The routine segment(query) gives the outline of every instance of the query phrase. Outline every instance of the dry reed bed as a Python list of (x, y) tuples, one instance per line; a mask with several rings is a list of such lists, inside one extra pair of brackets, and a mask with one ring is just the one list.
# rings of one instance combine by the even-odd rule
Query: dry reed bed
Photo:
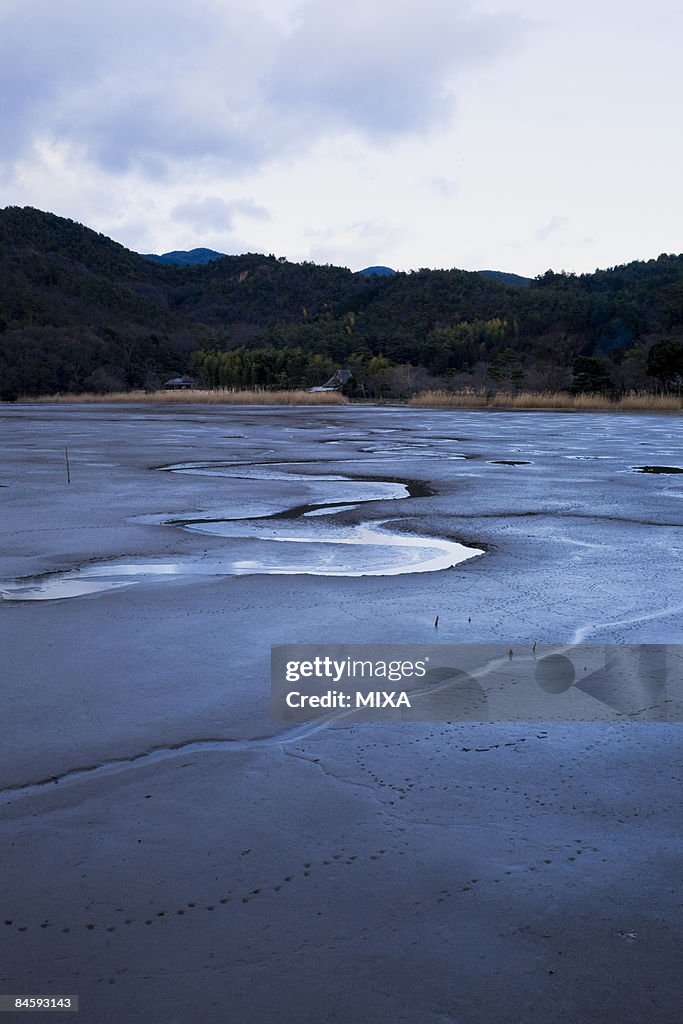
[(223, 390), (209, 391), (197, 389), (150, 392), (136, 391), (101, 394), (90, 392), (75, 394), (60, 394), (32, 397), (20, 397), (19, 402), (76, 404), (85, 403), (172, 403), (179, 404), (198, 403), (202, 404), (297, 405), (348, 405), (348, 399), (336, 392), (324, 392), (312, 393), (302, 390), (263, 391), (243, 390), (237, 391)]
[[(677, 412), (683, 410), (683, 399), (678, 396), (629, 394), (615, 402), (599, 394), (572, 395), (565, 392), (524, 392), (516, 394), (499, 393), (491, 397), (482, 392), (451, 392), (435, 389), (415, 396), (406, 403), (413, 408), (453, 408), (535, 410)], [(312, 393), (302, 390), (263, 391), (247, 390), (195, 390), (146, 392), (136, 391), (101, 394), (90, 392), (78, 394), (61, 394), (20, 397), (19, 402), (75, 404), (86, 403), (198, 404), (295, 405), (348, 405), (348, 398), (336, 392), (322, 392)]]
[(562, 392), (524, 392), (516, 394), (500, 393), (488, 398), (485, 393), (464, 392), (428, 391), (409, 400), (408, 404), (412, 407), (429, 408), (485, 408), (545, 410), (604, 411), (658, 411), (662, 412), (679, 411), (683, 410), (683, 400), (678, 396), (631, 394), (614, 401), (599, 394), (585, 394), (573, 395)]

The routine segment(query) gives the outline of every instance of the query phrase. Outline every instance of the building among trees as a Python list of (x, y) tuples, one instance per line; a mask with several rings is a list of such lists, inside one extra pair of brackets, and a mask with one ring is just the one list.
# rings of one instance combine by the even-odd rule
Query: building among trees
[(309, 388), (309, 392), (314, 393), (337, 391), (341, 389), (351, 379), (352, 375), (351, 371), (347, 369), (338, 369), (329, 379), (326, 383), (321, 386)]

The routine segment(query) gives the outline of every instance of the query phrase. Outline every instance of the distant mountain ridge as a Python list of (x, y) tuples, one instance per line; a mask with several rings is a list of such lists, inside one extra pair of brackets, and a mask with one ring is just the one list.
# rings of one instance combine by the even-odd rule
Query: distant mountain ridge
[[(198, 247), (191, 250), (176, 250), (161, 254), (142, 254), (147, 260), (168, 265), (181, 266), (190, 266), (203, 265), (223, 258), (227, 255), (208, 248)], [(481, 270), (476, 272), (501, 283), (523, 287), (528, 285), (532, 279), (515, 274), (493, 270)], [(366, 277), (393, 277), (398, 272), (389, 266), (379, 265), (362, 268), (357, 273)]]
[(199, 247), (188, 251), (176, 250), (159, 255), (155, 254), (142, 254), (144, 258), (151, 261), (168, 265), (185, 266), (203, 265), (223, 258), (227, 254), (220, 253), (211, 249)]
[(393, 276), (397, 273), (394, 269), (381, 265), (379, 266), (373, 266), (362, 269), (358, 273), (367, 277), (377, 276), (378, 277), (389, 277)]
[(525, 287), (532, 283), (533, 279), (512, 273), (493, 270), (480, 270), (478, 273), (490, 279), (503, 284), (507, 284), (520, 287)]

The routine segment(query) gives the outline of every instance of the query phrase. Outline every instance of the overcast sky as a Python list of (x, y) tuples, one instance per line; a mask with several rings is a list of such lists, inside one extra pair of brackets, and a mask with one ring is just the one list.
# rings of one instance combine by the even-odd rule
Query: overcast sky
[(359, 268), (380, 263), (404, 270), (426, 267), (497, 268), (532, 276), (550, 269), (580, 272), (683, 249), (683, 140), (680, 105), (683, 89), (683, 6), (676, 0), (345, 0), (123, 0), (104, 6), (89, 0), (0, 0), (0, 205), (30, 205), (78, 220), (141, 252), (207, 246), (228, 253), (255, 251)]

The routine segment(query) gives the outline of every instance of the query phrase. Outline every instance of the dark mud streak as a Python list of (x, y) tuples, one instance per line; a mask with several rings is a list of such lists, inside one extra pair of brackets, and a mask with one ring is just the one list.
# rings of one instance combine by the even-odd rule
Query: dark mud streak
[[(343, 508), (392, 500), (406, 500), (402, 498), (375, 497), (377, 498), (351, 499), (343, 501), (309, 503), (293, 506), (277, 512), (248, 517), (226, 517), (222, 516), (207, 518), (180, 518), (167, 520), (165, 525), (182, 526), (199, 525), (208, 523), (275, 520), (299, 518), (311, 512), (322, 509)], [(344, 473), (345, 482), (374, 483), (395, 483), (404, 486), (408, 492), (405, 498), (431, 497), (437, 493), (426, 481), (385, 475), (364, 475)], [(294, 463), (288, 462), (202, 463), (200, 468), (242, 466), (300, 465), (298, 460)], [(174, 463), (155, 468), (168, 472), (183, 472), (173, 469)], [(300, 460), (307, 463), (317, 463), (324, 462), (329, 464), (329, 460)], [(254, 479), (250, 477), (245, 478), (235, 475), (230, 479)]]
[(227, 517), (223, 516), (207, 518), (188, 518), (174, 519), (165, 521), (165, 525), (178, 526), (182, 527), (212, 523), (233, 522), (251, 522), (286, 519), (294, 519), (305, 515), (310, 512), (322, 509), (331, 509), (336, 508), (347, 509), (351, 506), (357, 506), (371, 503), (375, 500), (387, 500), (385, 499), (364, 499), (353, 501), (305, 504), (291, 507), (282, 511), (255, 516), (246, 517)]
[(265, 467), (288, 466), (329, 464), (348, 460), (344, 458), (337, 460), (331, 459), (322, 458), (295, 459), (249, 460), (222, 459), (214, 460), (202, 460), (170, 463), (150, 466), (149, 469), (166, 472), (190, 473), (194, 470), (206, 470), (239, 467)]
[[(148, 468), (164, 472), (191, 473), (193, 469), (200, 470), (259, 467), (274, 467), (308, 465), (318, 466), (323, 465), (329, 468), (332, 473), (336, 473), (334, 466), (342, 462), (357, 460), (346, 457), (338, 460), (326, 458), (254, 461), (212, 460), (202, 460), (195, 463), (189, 462), (164, 464)], [(429, 497), (437, 493), (426, 481), (398, 476), (389, 476), (385, 474), (359, 474), (343, 471), (344, 481), (360, 482), (399, 483), (407, 488), (409, 497)], [(300, 482), (306, 482), (306, 475), (302, 473)], [(385, 499), (369, 499), (373, 500), (387, 500)], [(251, 480), (256, 478), (246, 477)]]
[[(173, 744), (153, 746), (146, 750), (135, 754), (108, 759), (92, 764), (79, 766), (39, 780), (11, 785), (0, 789), (0, 797), (13, 797), (19, 798), (35, 795), (42, 790), (64, 782), (79, 781), (88, 777), (149, 760), (154, 762), (177, 756), (185, 752), (198, 753), (217, 750), (238, 751), (262, 747), (277, 746), (295, 739), (290, 730), (280, 735), (276, 734), (248, 739), (231, 739), (223, 737), (190, 739)], [(11, 804), (11, 800), (6, 800), (6, 804)]]
[(455, 518), (465, 520), (492, 519), (525, 518), (530, 517), (576, 519), (585, 519), (591, 521), (617, 522), (636, 525), (651, 526), (670, 528), (681, 528), (683, 523), (679, 522), (672, 523), (598, 514), (575, 512), (559, 512), (551, 510), (540, 510), (536, 511), (516, 511), (486, 512), (455, 515), (451, 513), (450, 518)]

